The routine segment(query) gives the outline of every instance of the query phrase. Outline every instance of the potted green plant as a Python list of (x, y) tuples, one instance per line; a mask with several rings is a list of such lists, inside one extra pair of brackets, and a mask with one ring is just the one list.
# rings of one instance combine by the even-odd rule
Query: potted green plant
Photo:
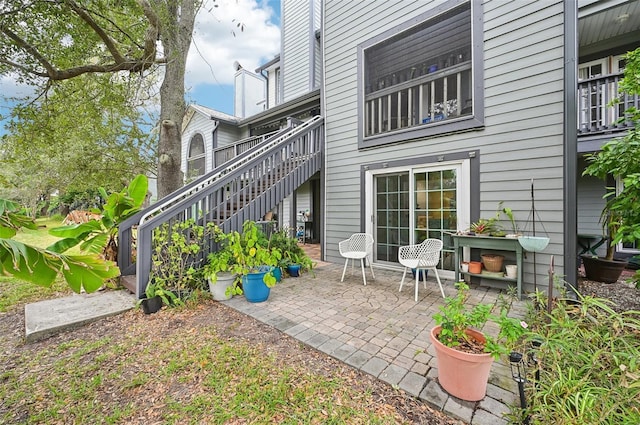
[(229, 235), (225, 234), (216, 226), (214, 232), (214, 238), (218, 245), (218, 249), (208, 255), (206, 263), (203, 270), (204, 277), (208, 280), (209, 289), (214, 300), (221, 301), (230, 299), (234, 295), (238, 295), (240, 291), (237, 285), (238, 279), (236, 274), (231, 272), (231, 270), (235, 262), (233, 252), (229, 246)]
[(161, 309), (162, 305), (172, 306), (183, 305), (183, 303), (172, 291), (168, 290), (158, 283), (151, 283), (150, 281), (145, 290), (145, 298), (139, 300), (138, 305), (142, 307), (144, 314), (150, 314), (155, 313)]
[(478, 235), (490, 235), (498, 231), (499, 231), (499, 226), (495, 217), (487, 219), (481, 218), (477, 221), (471, 224), (469, 232)]
[(269, 243), (270, 247), (279, 250), (282, 255), (277, 267), (286, 269), (288, 274), (293, 277), (297, 277), (301, 272), (312, 271), (314, 267), (314, 263), (308, 256), (298, 243), (298, 239), (290, 236), (288, 229), (284, 229), (272, 234)]
[(273, 273), (273, 268), (277, 266), (282, 256), (279, 249), (269, 247), (269, 242), (253, 221), (247, 221), (243, 224), (242, 235), (236, 231), (229, 234), (228, 246), (233, 255), (234, 261), (231, 267), (231, 272), (241, 276), (242, 282), (242, 290), (247, 300), (251, 302), (261, 302), (267, 300), (270, 293), (270, 288), (276, 284), (276, 279)]
[[(469, 294), (469, 286), (464, 282), (456, 282), (457, 293), (455, 297), (448, 297), (440, 308), (440, 312), (433, 315), (436, 325), (431, 331), (430, 337), (435, 348), (438, 365), (438, 379), (441, 386), (451, 395), (467, 401), (477, 401), (484, 398), (490, 370), (494, 359), (509, 352), (524, 335), (527, 323), (507, 316), (507, 302), (501, 303), (499, 315), (492, 315), (493, 305), (480, 303), (470, 308), (466, 305)], [(489, 320), (498, 324), (499, 331), (496, 337), (485, 335), (480, 331)]]
[[(600, 220), (608, 237), (607, 251), (604, 258), (583, 255), (582, 259), (588, 279), (611, 283), (617, 281), (627, 262), (614, 260), (615, 246), (621, 242), (634, 243), (640, 242), (640, 210), (637, 203), (640, 198), (640, 139), (640, 110), (634, 107), (625, 111), (624, 120), (633, 122), (634, 126), (622, 137), (612, 140), (605, 144), (599, 152), (586, 156), (589, 163), (582, 174), (605, 180), (612, 177), (622, 181), (622, 188), (608, 187), (605, 197), (606, 201), (601, 214)], [(640, 47), (624, 56), (627, 61), (623, 79), (620, 83), (620, 91), (631, 96), (640, 95), (640, 84), (637, 77), (640, 72)], [(617, 99), (611, 103), (616, 104)]]
[(314, 266), (313, 262), (304, 252), (300, 253), (288, 251), (284, 253), (283, 259), (286, 266), (287, 272), (290, 276), (295, 277), (299, 277), (302, 272), (308, 271), (312, 271)]

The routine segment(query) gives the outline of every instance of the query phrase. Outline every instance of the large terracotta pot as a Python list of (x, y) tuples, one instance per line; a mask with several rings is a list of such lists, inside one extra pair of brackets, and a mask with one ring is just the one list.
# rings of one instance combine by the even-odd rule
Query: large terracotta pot
[[(441, 386), (450, 394), (463, 400), (472, 401), (479, 401), (485, 397), (487, 384), (491, 366), (494, 360), (490, 353), (474, 354), (462, 352), (446, 346), (436, 338), (441, 329), (439, 325), (431, 330), (430, 338), (435, 347), (438, 369), (438, 380)], [(485, 339), (481, 332), (469, 329), (466, 334), (484, 343)]]

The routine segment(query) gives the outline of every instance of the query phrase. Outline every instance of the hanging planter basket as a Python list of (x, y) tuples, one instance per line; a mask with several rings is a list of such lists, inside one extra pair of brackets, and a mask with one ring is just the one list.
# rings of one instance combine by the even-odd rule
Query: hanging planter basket
[(540, 252), (544, 250), (547, 246), (550, 240), (548, 237), (528, 236), (519, 236), (518, 240), (523, 249), (529, 252)]

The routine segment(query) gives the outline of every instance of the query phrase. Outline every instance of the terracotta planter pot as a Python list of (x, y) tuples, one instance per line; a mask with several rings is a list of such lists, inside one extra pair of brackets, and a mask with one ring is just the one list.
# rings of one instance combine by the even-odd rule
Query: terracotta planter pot
[[(491, 366), (494, 360), (490, 353), (474, 354), (462, 352), (446, 346), (436, 338), (442, 327), (437, 326), (431, 330), (430, 337), (436, 351), (436, 356), (438, 367), (438, 380), (441, 386), (450, 394), (463, 400), (472, 401), (479, 401), (485, 397), (487, 384)], [(484, 335), (477, 331), (469, 329), (465, 333), (480, 341), (485, 341)]]
[(586, 278), (590, 280), (606, 283), (616, 283), (622, 272), (627, 265), (627, 261), (611, 260), (607, 260), (603, 258), (584, 255), (582, 257)]
[(469, 262), (469, 263), (468, 269), (469, 273), (478, 274), (480, 274), (482, 271), (482, 262), (473, 261)]

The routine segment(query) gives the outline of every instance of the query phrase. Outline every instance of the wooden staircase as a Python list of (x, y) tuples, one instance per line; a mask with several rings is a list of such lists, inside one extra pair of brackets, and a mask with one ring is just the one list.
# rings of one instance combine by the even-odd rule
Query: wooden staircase
[[(118, 262), (121, 272), (123, 285), (139, 298), (143, 295), (149, 278), (151, 263), (153, 234), (162, 225), (192, 219), (201, 224), (214, 222), (225, 232), (242, 229), (242, 224), (247, 220), (258, 221), (322, 168), (324, 145), (324, 121), (321, 116), (306, 122), (292, 122), (288, 128), (276, 134), (219, 167), (122, 223), (118, 232), (119, 243)], [(211, 241), (206, 241), (200, 255), (204, 258), (215, 244)]]

